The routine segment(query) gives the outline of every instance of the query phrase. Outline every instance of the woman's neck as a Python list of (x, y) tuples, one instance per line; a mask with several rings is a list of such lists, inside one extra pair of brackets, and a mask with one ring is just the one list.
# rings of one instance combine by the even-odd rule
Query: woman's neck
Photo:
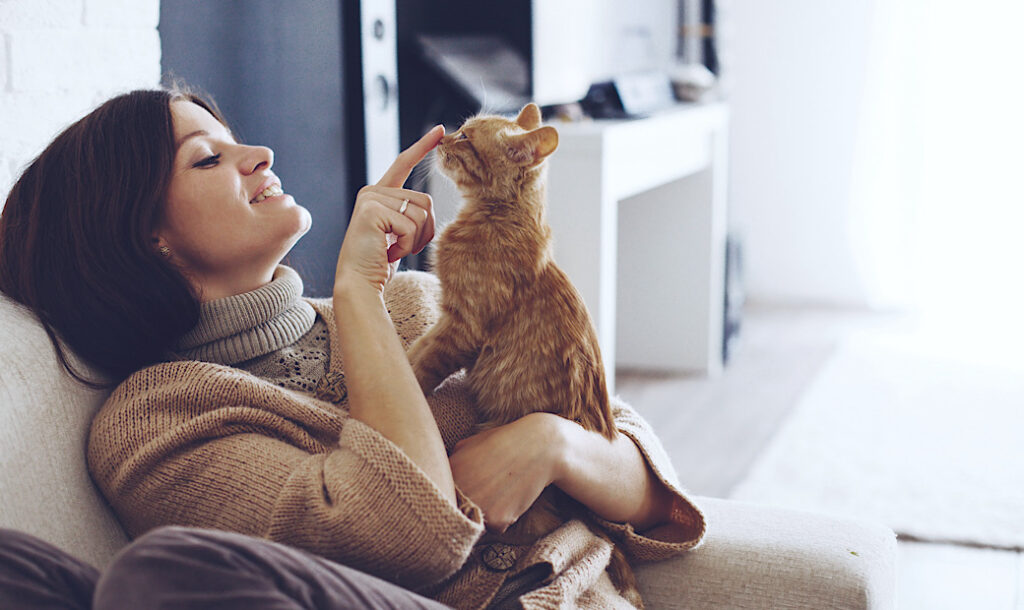
[(202, 303), (250, 292), (269, 284), (273, 279), (277, 262), (272, 267), (260, 269), (236, 270), (211, 276), (191, 277), (190, 280), (197, 295)]

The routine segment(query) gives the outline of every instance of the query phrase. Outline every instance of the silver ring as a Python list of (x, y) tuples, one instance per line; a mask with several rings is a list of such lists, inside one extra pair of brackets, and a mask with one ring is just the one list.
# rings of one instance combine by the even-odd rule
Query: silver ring
[(400, 214), (404, 214), (409, 204), (409, 199), (404, 199), (398, 211)]

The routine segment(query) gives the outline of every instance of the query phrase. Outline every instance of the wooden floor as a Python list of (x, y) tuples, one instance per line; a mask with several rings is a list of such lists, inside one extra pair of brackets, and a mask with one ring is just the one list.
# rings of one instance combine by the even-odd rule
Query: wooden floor
[[(757, 458), (843, 337), (859, 332), (901, 328), (908, 323), (905, 317), (836, 309), (747, 306), (740, 342), (723, 375), (713, 379), (618, 369), (616, 393), (640, 412), (654, 427), (672, 459), (684, 487), (694, 494), (726, 498)], [(902, 541), (898, 545), (898, 608), (907, 609), (1024, 610), (1024, 555), (1014, 552)]]
[(846, 334), (899, 323), (899, 318), (848, 310), (756, 307), (747, 307), (740, 339), (722, 375), (714, 379), (624, 370), (617, 370), (617, 394), (635, 408), (653, 425), (670, 454), (684, 485), (693, 493), (724, 498), (745, 473)]

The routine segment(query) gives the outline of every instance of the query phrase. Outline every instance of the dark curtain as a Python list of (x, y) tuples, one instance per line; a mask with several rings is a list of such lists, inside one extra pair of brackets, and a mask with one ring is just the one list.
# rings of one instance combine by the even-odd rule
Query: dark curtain
[(361, 187), (358, 168), (363, 162), (362, 134), (352, 134), (346, 116), (353, 99), (346, 99), (346, 73), (358, 73), (358, 52), (343, 51), (347, 33), (343, 3), (318, 0), (162, 0), (159, 30), (162, 42), (164, 81), (177, 76), (213, 95), (236, 133), (245, 142), (270, 146), (275, 152), (275, 169), (285, 187), (314, 216), (312, 229), (295, 247), (286, 262), (296, 268), (305, 280), (307, 296), (330, 296), (333, 284), (334, 268), (356, 189)]

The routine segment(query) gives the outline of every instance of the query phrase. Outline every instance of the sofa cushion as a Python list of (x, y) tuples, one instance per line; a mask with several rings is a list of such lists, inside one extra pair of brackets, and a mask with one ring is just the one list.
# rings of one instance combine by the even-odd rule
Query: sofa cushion
[(127, 540), (106, 502), (93, 485), (86, 470), (85, 445), (90, 419), (109, 393), (84, 387), (64, 371), (43, 327), (29, 310), (0, 293), (0, 525), (33, 534), (101, 568)]
[(823, 608), (849, 610), (887, 610), (896, 606), (896, 536), (891, 529), (877, 523), (756, 505), (737, 501), (698, 497), (695, 502), (703, 509), (709, 528), (702, 547), (668, 561), (637, 566), (636, 579), (647, 608), (698, 608), (705, 610), (744, 608)]

